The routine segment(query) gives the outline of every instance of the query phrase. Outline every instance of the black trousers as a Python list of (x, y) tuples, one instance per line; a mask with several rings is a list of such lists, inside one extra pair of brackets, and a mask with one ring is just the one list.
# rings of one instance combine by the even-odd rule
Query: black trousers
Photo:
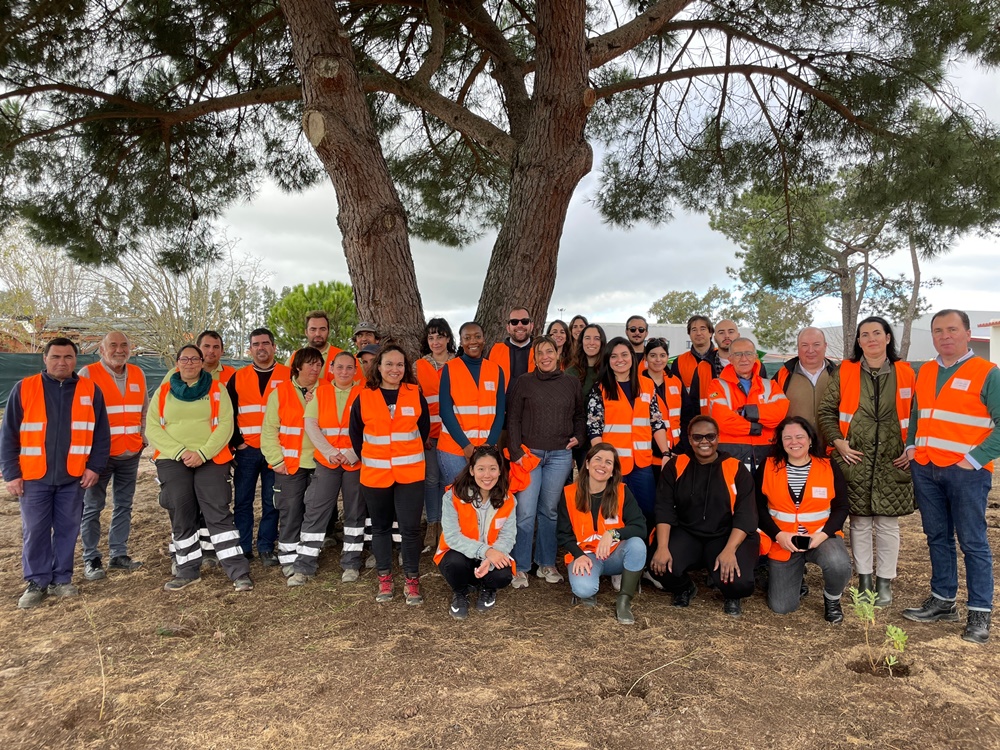
[(411, 483), (397, 483), (385, 488), (375, 488), (361, 485), (361, 495), (367, 507), (372, 524), (372, 550), (375, 557), (377, 570), (381, 572), (390, 571), (392, 567), (392, 527), (394, 519), (398, 522), (404, 573), (407, 577), (417, 577), (419, 572), (419, 559), (423, 542), (420, 525), (423, 508), (424, 481)]
[(711, 539), (695, 536), (684, 529), (676, 526), (670, 530), (669, 548), (672, 558), (673, 573), (668, 571), (661, 575), (651, 574), (663, 585), (664, 589), (676, 594), (688, 588), (692, 579), (688, 574), (691, 570), (706, 569), (710, 579), (719, 589), (725, 598), (741, 599), (751, 596), (754, 589), (754, 570), (759, 554), (759, 540), (757, 532), (750, 534), (737, 549), (736, 558), (740, 573), (731, 583), (720, 582), (719, 571), (712, 571), (716, 559), (728, 543), (728, 535)]
[(439, 566), (441, 574), (454, 592), (465, 593), (470, 586), (480, 586), (490, 589), (499, 589), (507, 587), (512, 581), (513, 574), (510, 567), (493, 569), (481, 578), (476, 578), (475, 571), (482, 561), (469, 558), (455, 550), (448, 550), (441, 559)]

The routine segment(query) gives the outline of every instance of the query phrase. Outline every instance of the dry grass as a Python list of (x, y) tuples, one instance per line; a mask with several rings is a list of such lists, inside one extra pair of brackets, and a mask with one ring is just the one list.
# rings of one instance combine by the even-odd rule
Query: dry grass
[[(636, 601), (637, 626), (625, 629), (614, 622), (609, 591), (602, 591), (598, 609), (570, 608), (568, 587), (533, 580), (527, 590), (501, 592), (496, 612), (459, 623), (448, 618), (446, 585), (424, 558), (425, 606), (408, 609), (400, 600), (377, 607), (371, 571), (357, 584), (341, 585), (335, 557), (326, 551), (315, 584), (291, 591), (276, 570), (252, 566), (257, 590), (239, 596), (219, 571), (207, 571), (202, 583), (176, 595), (160, 591), (170, 566), (159, 550), (169, 531), (147, 463), (140, 478), (133, 529), (133, 555), (147, 563), (138, 573), (81, 583), (82, 596), (21, 613), (14, 606), (21, 589), (20, 532), (17, 503), (0, 501), (0, 590), (7, 594), (0, 610), (0, 737), (4, 748), (169, 748), (301, 750), (305, 748), (643, 748), (769, 748), (808, 745), (825, 748), (1000, 747), (1000, 656), (995, 642), (984, 648), (962, 642), (958, 624), (919, 625), (902, 621), (898, 610), (924, 598), (930, 572), (918, 517), (905, 518), (897, 602), (887, 617), (908, 630), (910, 678), (890, 680), (855, 673), (846, 666), (861, 657), (861, 624), (828, 627), (822, 622), (821, 579), (813, 567), (807, 579), (813, 591), (799, 612), (783, 617), (772, 615), (759, 593), (746, 603), (744, 617), (736, 621), (721, 614), (721, 602), (703, 587), (688, 610), (674, 610), (665, 596), (646, 590)], [(993, 549), (1000, 549), (1000, 497), (994, 496), (990, 515)]]

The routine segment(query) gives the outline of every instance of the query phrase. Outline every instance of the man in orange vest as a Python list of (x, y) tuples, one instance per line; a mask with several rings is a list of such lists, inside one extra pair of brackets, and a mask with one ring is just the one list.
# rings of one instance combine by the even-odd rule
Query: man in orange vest
[(935, 314), (931, 323), (932, 340), (939, 357), (919, 367), (908, 428), (907, 448), (916, 499), (928, 545), (931, 564), (930, 596), (921, 606), (903, 610), (903, 616), (916, 622), (957, 621), (959, 617), (956, 603), (958, 584), (956, 534), (964, 556), (967, 588), (967, 623), (962, 639), (984, 645), (989, 637), (994, 589), (991, 549), (987, 535), (986, 508), (992, 481), (993, 460), (1000, 456), (1000, 371), (995, 364), (976, 356), (970, 348), (971, 328), (967, 313), (949, 308)]
[[(305, 335), (308, 348), (316, 349), (323, 357), (323, 378), (328, 381), (333, 381), (333, 360), (342, 350), (328, 342), (330, 329), (329, 318), (326, 312), (321, 310), (314, 310), (306, 313), (305, 320)], [(293, 359), (298, 350), (295, 350), (289, 357), (285, 364), (290, 367)]]
[(80, 529), (84, 491), (95, 485), (109, 458), (111, 437), (103, 396), (92, 381), (75, 374), (77, 347), (70, 339), (59, 337), (47, 342), (43, 354), (44, 372), (19, 381), (11, 391), (0, 430), (0, 466), (8, 492), (19, 498), (23, 533), (22, 568), (28, 587), (18, 601), (18, 608), (27, 609), (39, 605), (47, 594), (64, 597), (77, 595), (80, 591), (71, 583), (75, 548)]
[(260, 480), (262, 508), (257, 537), (257, 548), (262, 564), (268, 567), (278, 566), (279, 562), (274, 549), (277, 539), (279, 515), (273, 504), (274, 472), (269, 466), (262, 452), (260, 440), (266, 403), (273, 389), (291, 378), (290, 368), (275, 361), (274, 335), (267, 328), (258, 328), (251, 332), (249, 339), (252, 364), (238, 370), (227, 385), (236, 418), (230, 446), (235, 455), (234, 486), (234, 522), (240, 534), (241, 547), (248, 559), (252, 558), (254, 515), (254, 501), (258, 479)]
[(752, 473), (764, 462), (770, 449), (775, 427), (785, 418), (788, 410), (788, 402), (780, 387), (775, 382), (761, 378), (761, 366), (758, 360), (755, 346), (750, 339), (739, 337), (731, 343), (728, 354), (731, 361), (714, 381), (709, 398), (710, 415), (718, 422), (720, 429), (719, 448), (748, 465)]
[(498, 366), (503, 372), (507, 393), (518, 376), (534, 370), (534, 358), (531, 343), (534, 324), (527, 310), (519, 306), (511, 309), (506, 328), (508, 335), (507, 339), (492, 346), (487, 358)]
[(687, 442), (687, 426), (693, 417), (708, 411), (708, 396), (713, 380), (721, 373), (722, 367), (712, 342), (712, 336), (715, 330), (709, 318), (703, 315), (695, 315), (688, 319), (686, 327), (691, 346), (689, 350), (679, 355), (674, 361), (671, 367), (671, 374), (680, 379), (683, 385), (682, 398), (680, 452), (691, 452)]
[(138, 366), (128, 364), (131, 352), (130, 342), (123, 332), (113, 331), (106, 334), (99, 347), (100, 361), (81, 368), (79, 376), (91, 378), (102, 393), (107, 409), (111, 438), (111, 451), (108, 463), (94, 486), (85, 491), (81, 531), (85, 579), (90, 580), (104, 579), (105, 575), (98, 547), (101, 535), (100, 515), (105, 506), (109, 482), (113, 490), (113, 507), (108, 536), (109, 556), (108, 569), (131, 572), (141, 567), (142, 563), (131, 559), (127, 552), (133, 501), (140, 457), (147, 443), (144, 436), (146, 416), (149, 403), (144, 373)]

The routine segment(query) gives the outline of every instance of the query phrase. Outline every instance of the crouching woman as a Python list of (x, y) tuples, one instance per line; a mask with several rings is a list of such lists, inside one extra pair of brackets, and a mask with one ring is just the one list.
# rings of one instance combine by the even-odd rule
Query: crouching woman
[(567, 550), (566, 561), (571, 589), (576, 599), (586, 606), (595, 606), (601, 575), (622, 575), (621, 587), (616, 600), (616, 614), (619, 624), (634, 624), (631, 602), (636, 592), (646, 559), (647, 550), (645, 542), (646, 528), (644, 515), (635, 498), (623, 482), (620, 460), (614, 446), (606, 442), (599, 442), (589, 449), (575, 485), (568, 485), (560, 502), (557, 534), (559, 545)]
[(508, 475), (497, 446), (482, 445), (474, 449), (467, 466), (459, 475), (450, 489), (445, 492), (442, 502), (442, 531), (434, 560), (453, 592), (449, 613), (456, 619), (466, 619), (468, 612), (468, 593), (473, 588), (479, 588), (476, 610), (486, 613), (494, 608), (497, 590), (510, 585), (515, 571), (511, 553), (516, 539), (515, 498), (508, 490)]

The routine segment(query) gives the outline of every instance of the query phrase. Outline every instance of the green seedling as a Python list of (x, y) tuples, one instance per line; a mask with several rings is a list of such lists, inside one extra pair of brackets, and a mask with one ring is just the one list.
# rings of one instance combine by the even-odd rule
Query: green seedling
[(899, 666), (899, 654), (903, 654), (909, 637), (902, 628), (891, 624), (886, 627), (885, 636), (881, 643), (872, 644), (872, 632), (876, 623), (876, 614), (880, 608), (875, 605), (876, 595), (873, 590), (861, 591), (852, 586), (849, 590), (852, 601), (852, 610), (861, 621), (863, 626), (868, 662), (873, 675), (883, 667), (888, 670), (890, 678), (893, 674), (893, 668)]

